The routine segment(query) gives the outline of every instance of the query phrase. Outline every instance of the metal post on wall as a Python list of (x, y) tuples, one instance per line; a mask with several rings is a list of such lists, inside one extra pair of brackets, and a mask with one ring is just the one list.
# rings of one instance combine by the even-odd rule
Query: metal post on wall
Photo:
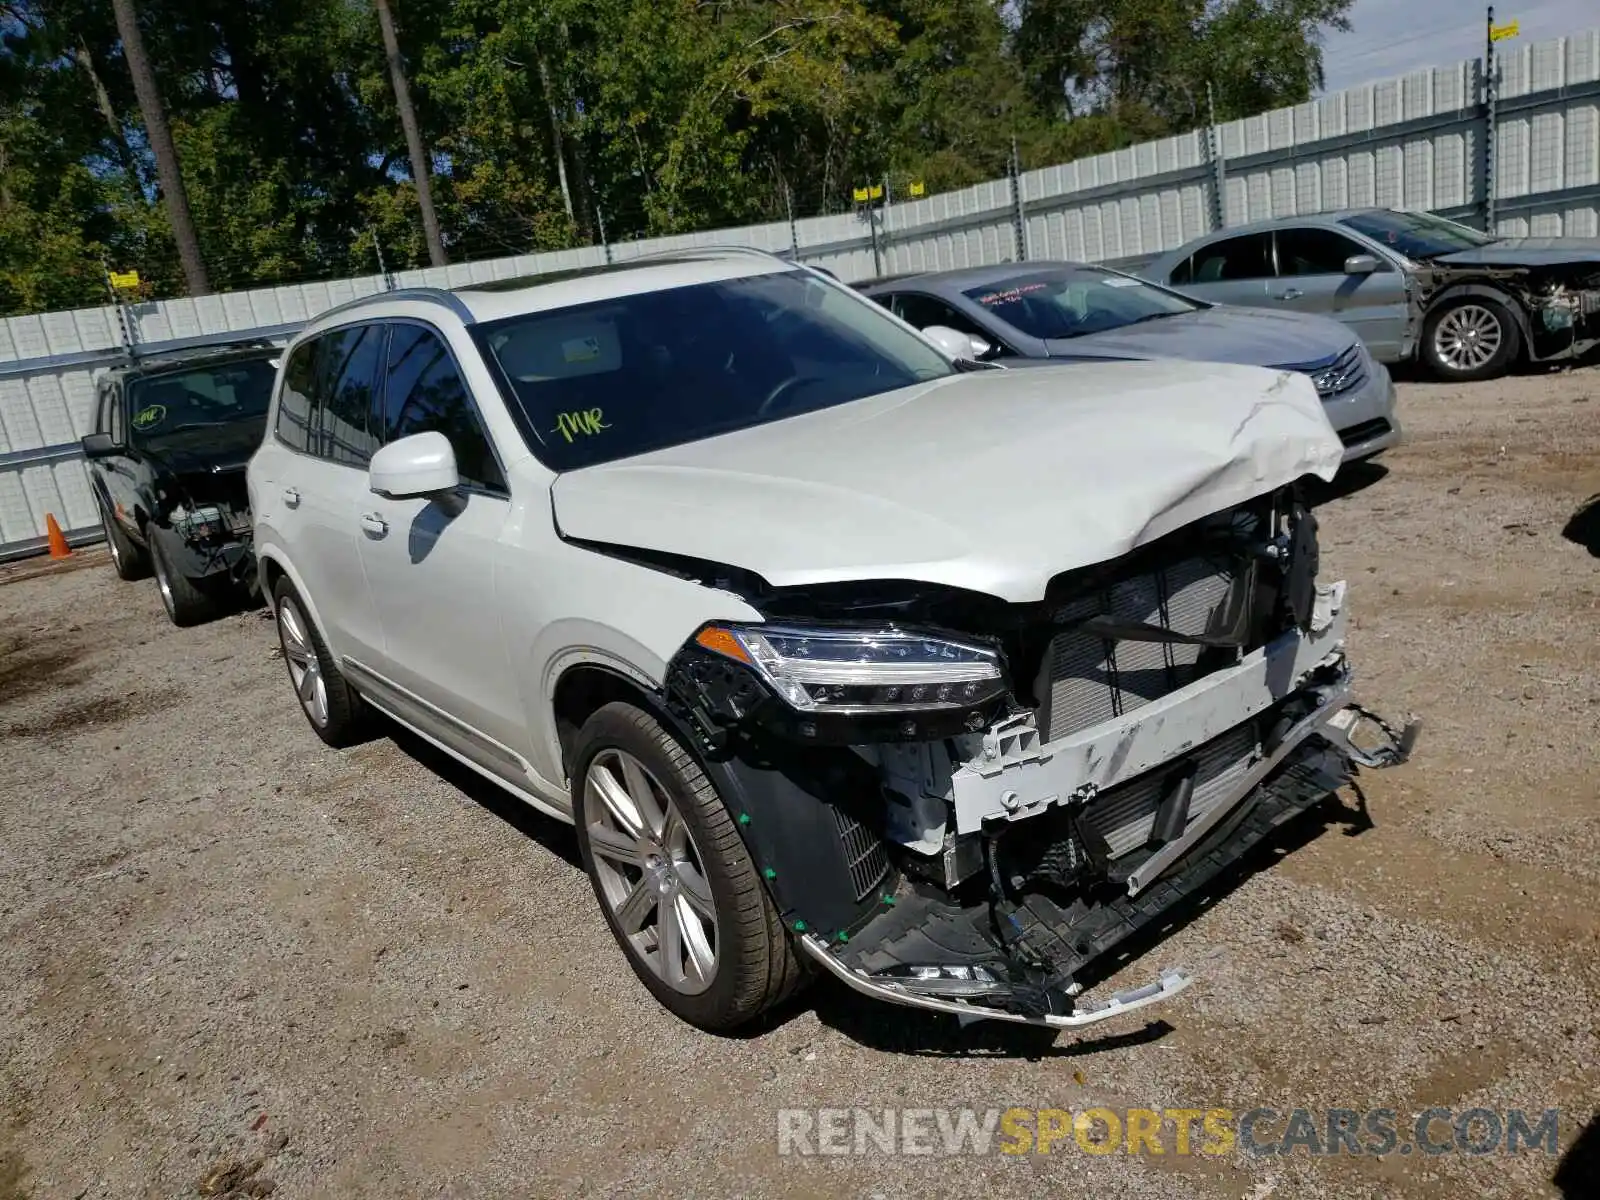
[(110, 267), (106, 259), (102, 256), (102, 269), (109, 296), (116, 315), (119, 339), (125, 356), (131, 361), (136, 355), (133, 321), (124, 297), (113, 279)]
[(857, 208), (858, 215), (867, 222), (869, 229), (870, 246), (873, 258), (873, 278), (883, 277), (883, 247), (880, 243), (879, 212), (880, 207), (875, 201), (885, 193), (882, 185), (875, 186), (869, 185), (865, 187), (856, 187), (852, 189), (853, 200)]
[(387, 266), (376, 230), (369, 225), (368, 232), (371, 236), (380, 274), (383, 280), (385, 291), (391, 291), (395, 289), (395, 280)]
[(1027, 261), (1029, 257), (1026, 220), (1020, 177), (1020, 155), (1016, 138), (1012, 137), (1012, 151), (1008, 165), (1008, 172), (1012, 202), (1012, 213), (1014, 250), (1017, 261)]
[(1497, 102), (1498, 84), (1495, 46), (1494, 7), (1489, 5), (1486, 16), (1486, 49), (1484, 61), (1483, 80), (1485, 103), (1484, 168), (1484, 210), (1485, 232), (1493, 234), (1496, 224), (1496, 202)]
[(794, 213), (792, 188), (785, 182), (784, 187), (784, 196), (791, 240), (791, 253), (795, 261), (800, 261), (797, 229), (797, 225)]
[(1226, 211), (1225, 204), (1226, 168), (1217, 120), (1212, 83), (1208, 81), (1206, 85), (1208, 116), (1206, 139), (1208, 157), (1212, 167), (1211, 204), (1212, 230), (1224, 228)]

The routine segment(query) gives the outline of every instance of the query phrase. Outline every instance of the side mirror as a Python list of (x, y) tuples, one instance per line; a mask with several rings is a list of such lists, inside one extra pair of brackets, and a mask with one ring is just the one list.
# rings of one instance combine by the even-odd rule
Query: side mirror
[(431, 430), (402, 438), (383, 447), (373, 454), (369, 464), (369, 487), (372, 492), (393, 499), (430, 496), (451, 492), (459, 487), (459, 473), (451, 444), (444, 434)]
[(969, 340), (971, 347), (971, 356), (976, 361), (981, 361), (992, 352), (994, 348), (988, 341), (978, 335), (969, 335)]
[(1379, 260), (1375, 256), (1368, 254), (1358, 254), (1350, 256), (1345, 260), (1344, 267), (1345, 273), (1351, 275), (1367, 275), (1377, 272), (1380, 268)]
[(85, 459), (96, 460), (111, 457), (118, 453), (121, 448), (108, 433), (96, 432), (85, 436), (80, 440)]
[(940, 349), (953, 359), (976, 360), (973, 337), (946, 326), (932, 325), (923, 328), (921, 332)]

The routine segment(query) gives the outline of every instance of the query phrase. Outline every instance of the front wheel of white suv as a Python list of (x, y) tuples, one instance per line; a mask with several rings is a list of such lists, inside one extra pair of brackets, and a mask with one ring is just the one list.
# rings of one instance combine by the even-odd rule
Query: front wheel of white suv
[(603, 706), (584, 723), (575, 744), (572, 799), (581, 857), (607, 921), (638, 977), (664, 1007), (686, 1022), (711, 1032), (728, 1031), (753, 1019), (793, 992), (802, 980), (801, 967), (732, 817), (694, 757), (648, 711), (619, 701)]

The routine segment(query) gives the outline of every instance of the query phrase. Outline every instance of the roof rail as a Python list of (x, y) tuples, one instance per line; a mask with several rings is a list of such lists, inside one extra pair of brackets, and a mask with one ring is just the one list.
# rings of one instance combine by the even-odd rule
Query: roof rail
[(409, 287), (370, 293), (340, 304), (316, 314), (311, 320), (319, 322), (331, 316), (379, 302), (402, 300), (436, 303), (448, 308), (469, 325), (474, 319), (470, 309), (461, 298), (449, 289), (433, 287)]
[(641, 261), (677, 258), (706, 253), (721, 254), (736, 254), (765, 259), (776, 259), (787, 262), (792, 260), (778, 253), (751, 246), (734, 244), (708, 244), (654, 252), (630, 257), (622, 261)]
[(258, 333), (251, 335), (218, 337), (214, 335), (193, 339), (185, 339), (147, 345), (137, 342), (124, 349), (120, 357), (124, 364), (144, 364), (181, 361), (188, 358), (257, 349), (271, 348), (274, 344), (270, 337)]

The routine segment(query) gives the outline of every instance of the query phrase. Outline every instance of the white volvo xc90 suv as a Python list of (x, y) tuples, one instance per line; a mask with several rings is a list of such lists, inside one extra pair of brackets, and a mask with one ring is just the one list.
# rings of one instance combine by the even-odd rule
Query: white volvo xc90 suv
[(1403, 758), (1411, 741), (1347, 702), (1344, 584), (1318, 584), (1315, 520), (1297, 494), (1304, 476), (1332, 477), (1343, 452), (1308, 379), (1258, 368), (1158, 361), (1012, 372), (949, 359), (910, 327), (822, 273), (756, 252), (710, 251), (558, 277), (376, 295), (320, 316), (283, 355), (266, 437), (247, 473), (261, 583), (272, 604), (292, 687), (314, 730), (334, 747), (359, 737), (376, 709), (557, 819), (573, 821), (598, 902), (637, 974), (672, 1013), (710, 1030), (747, 1022), (819, 969), (874, 997), (968, 1017), (1071, 1027), (1170, 997), (1189, 980), (1178, 970), (1093, 1003), (1080, 994), (1107, 973), (1108, 951), (1232, 863), (1274, 825), (1317, 803), (1356, 769)]

